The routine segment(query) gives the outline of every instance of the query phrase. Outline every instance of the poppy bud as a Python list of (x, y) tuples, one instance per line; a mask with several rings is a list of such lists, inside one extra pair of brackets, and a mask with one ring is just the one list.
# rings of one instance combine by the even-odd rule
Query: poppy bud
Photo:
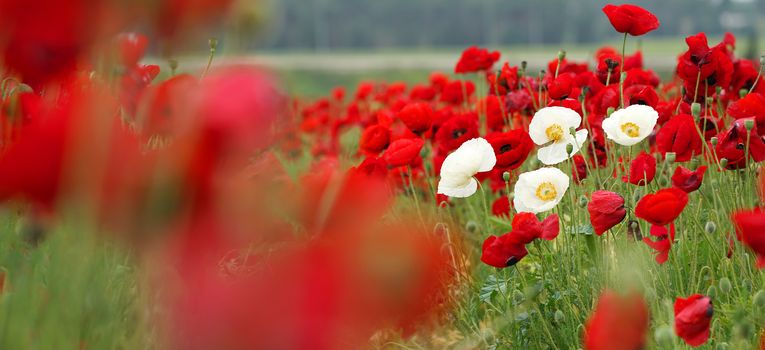
[(746, 89), (743, 89), (739, 90), (739, 97), (741, 98), (743, 98), (748, 94), (748, 90)]
[(565, 59), (566, 55), (566, 51), (564, 50), (560, 50), (558, 53), (559, 66), (562, 60)]
[(579, 206), (583, 208), (587, 206), (588, 204), (588, 199), (586, 196), (582, 195), (579, 197), (578, 204)]
[(765, 291), (763, 290), (759, 290), (753, 297), (753, 303), (756, 307), (761, 308), (765, 308)]
[(642, 197), (642, 193), (638, 190), (636, 189), (633, 193), (633, 202), (638, 202), (641, 198)]
[(744, 280), (742, 283), (742, 285), (747, 292), (751, 293), (753, 288), (752, 282), (749, 280)]
[(740, 338), (745, 339), (750, 338), (753, 334), (753, 326), (748, 322), (742, 322), (738, 324), (737, 324), (735, 328), (735, 332)]
[(728, 159), (727, 158), (724, 158), (720, 159), (720, 166), (723, 168), (727, 167), (728, 163)]
[(732, 289), (732, 287), (731, 283), (729, 279), (725, 277), (724, 277), (720, 279), (719, 284), (720, 291), (724, 294), (728, 294)]
[(657, 344), (666, 347), (671, 347), (673, 341), (674, 335), (671, 327), (665, 325), (657, 328), (654, 334), (654, 338)]
[(765, 66), (765, 55), (762, 55), (760, 58), (760, 65), (761, 67)]
[(525, 72), (526, 69), (528, 64), (525, 60), (521, 62), (521, 70)]
[(722, 343), (718, 343), (716, 347), (716, 350), (727, 350), (729, 347), (727, 343), (725, 342), (720, 342)]
[(706, 294), (706, 295), (712, 298), (716, 297), (717, 291), (717, 290), (716, 286), (712, 285), (707, 289)]
[(750, 131), (754, 128), (754, 120), (752, 119), (748, 119), (744, 121), (745, 130)]
[(659, 178), (659, 184), (662, 186), (660, 187), (665, 187), (669, 184), (669, 180), (665, 178), (661, 178), (660, 180)]
[(609, 116), (615, 111), (614, 107), (608, 107), (607, 112), (607, 116), (611, 117)]
[(168, 62), (168, 64), (170, 68), (173, 73), (177, 70), (178, 66), (179, 65), (177, 60), (173, 59), (169, 59)]
[(561, 323), (563, 322), (565, 317), (564, 313), (560, 310), (558, 308), (554, 314), (554, 319), (556, 323)]
[(567, 143), (569, 144), (566, 144), (566, 154), (570, 156), (572, 154), (573, 150), (573, 145), (571, 143)]
[(705, 225), (705, 232), (709, 234), (711, 234), (715, 232), (716, 230), (716, 224), (712, 221), (707, 221)]
[(513, 298), (514, 304), (518, 304), (524, 301), (524, 295), (520, 290), (516, 289), (513, 292)]
[(620, 76), (620, 82), (622, 82), (622, 83), (626, 80), (627, 76), (627, 73), (626, 72), (622, 72)]
[(715, 90), (717, 95), (719, 96), (720, 95), (722, 91), (722, 87), (720, 86), (716, 86)]
[(711, 142), (712, 146), (716, 147), (718, 143), (719, 139), (715, 136), (710, 139), (710, 144)]
[(695, 158), (691, 160), (691, 168), (695, 169), (699, 166), (700, 162), (701, 161), (697, 158)]
[(218, 46), (218, 40), (215, 38), (210, 38), (208, 41), (210, 49), (213, 52), (215, 52)]
[(694, 118), (697, 119), (700, 117), (701, 111), (701, 106), (699, 103), (695, 102), (691, 104), (691, 112)]
[(510, 172), (506, 171), (504, 172), (503, 173), (502, 177), (505, 183), (510, 181), (510, 176), (511, 176)]
[(672, 162), (673, 164), (676, 159), (676, 153), (674, 152), (667, 152), (665, 156), (666, 161), (671, 164)]
[(467, 222), (465, 227), (467, 231), (473, 233), (477, 231), (478, 227), (477, 223), (474, 221), (471, 220)]
[(628, 226), (628, 230), (627, 228), (628, 235), (636, 241), (642, 241), (643, 238), (642, 235), (639, 224), (636, 220), (630, 220)]

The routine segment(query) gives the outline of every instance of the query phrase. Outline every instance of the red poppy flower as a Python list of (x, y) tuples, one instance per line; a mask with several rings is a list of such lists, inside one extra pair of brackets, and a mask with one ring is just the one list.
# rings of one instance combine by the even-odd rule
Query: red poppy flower
[(736, 212), (731, 216), (736, 228), (736, 233), (747, 246), (754, 251), (757, 256), (757, 265), (759, 269), (765, 267), (765, 211), (759, 207), (751, 210), (743, 210)]
[(612, 350), (616, 349), (631, 350), (644, 349), (646, 342), (646, 336), (649, 326), (649, 309), (641, 295), (635, 292), (625, 295), (621, 295), (606, 289), (599, 298), (593, 313), (586, 322), (584, 334), (584, 349), (589, 350)]
[(119, 59), (124, 67), (132, 67), (138, 64), (141, 58), (143, 57), (149, 42), (147, 37), (139, 33), (130, 32), (132, 33), (123, 33), (117, 36), (116, 41)]
[(622, 181), (624, 182), (628, 182), (635, 185), (644, 186), (651, 182), (654, 179), (656, 171), (656, 161), (653, 156), (643, 151), (631, 162), (628, 176), (623, 176)]
[(671, 178), (673, 186), (679, 188), (688, 193), (692, 192), (696, 190), (701, 186), (706, 169), (707, 171), (707, 166), (700, 166), (697, 170), (693, 171), (682, 166), (678, 166), (673, 174), (672, 178)]
[(644, 85), (633, 85), (624, 89), (624, 93), (626, 101), (629, 105), (645, 105), (650, 106), (655, 108), (657, 106), (659, 99), (658, 95), (655, 90), (652, 86)]
[(395, 141), (390, 144), (383, 154), (383, 158), (389, 167), (395, 167), (409, 165), (413, 163), (420, 156), (420, 152), (425, 142), (419, 138), (415, 138), (411, 139), (400, 139)]
[(701, 154), (703, 144), (695, 125), (694, 119), (691, 115), (685, 114), (681, 114), (669, 119), (659, 130), (656, 136), (656, 145), (658, 150), (666, 157), (666, 152), (674, 152), (676, 155), (676, 162), (682, 162), (688, 161), (696, 155)]
[(506, 167), (510, 169), (515, 169), (521, 166), (527, 158), (534, 146), (533, 142), (527, 132), (522, 129), (517, 129), (502, 133), (491, 133), (486, 136), (486, 140), (492, 145), (497, 158), (497, 167)]
[(607, 85), (618, 85), (620, 77), (622, 71), (621, 66), (621, 55), (615, 52), (606, 52), (596, 57), (598, 61), (596, 69), (596, 74), (600, 82)]
[(588, 175), (587, 170), (587, 165), (585, 160), (583, 156), (579, 154), (572, 157), (573, 162), (572, 167), (572, 176), (575, 182), (579, 183), (585, 179), (586, 179)]
[(726, 112), (728, 115), (736, 119), (754, 118), (758, 130), (761, 137), (765, 132), (765, 96), (755, 93), (748, 93), (745, 97), (733, 102), (727, 107)]
[(390, 130), (386, 127), (380, 124), (376, 124), (368, 127), (364, 130), (360, 138), (359, 147), (365, 152), (372, 155), (378, 154), (388, 147), (390, 140)]
[(457, 115), (452, 117), (441, 125), (435, 135), (435, 140), (438, 145), (439, 149), (445, 153), (456, 149), (466, 141), (478, 137), (478, 116), (474, 113), (466, 113), (468, 114)]
[(518, 75), (518, 67), (516, 66), (511, 67), (508, 63), (505, 63), (497, 74), (491, 72), (487, 72), (487, 79), (490, 90), (490, 94), (502, 96), (506, 95), (509, 92), (518, 89), (519, 76)]
[(448, 103), (454, 105), (458, 105), (462, 104), (472, 96), (475, 90), (475, 86), (473, 82), (469, 81), (464, 82), (459, 80), (455, 80), (447, 83), (443, 88), (441, 92), (440, 101)]
[(525, 244), (531, 243), (534, 239), (541, 238), (547, 240), (552, 240), (556, 238), (559, 233), (559, 217), (555, 214), (549, 216), (541, 222), (538, 220), (535, 214), (526, 212), (517, 213), (513, 218), (512, 225), (513, 231), (508, 234), (510, 234), (517, 237), (517, 240)]
[(491, 236), (486, 239), (482, 246), (482, 250), (481, 261), (491, 266), (499, 268), (509, 267), (514, 265), (522, 259), (528, 254), (524, 243), (518, 241), (517, 236), (513, 236), (508, 233), (499, 237), (495, 236)]
[(641, 198), (636, 207), (635, 212), (636, 216), (645, 220), (654, 225), (663, 226), (673, 222), (682, 212), (688, 201), (688, 194), (681, 190), (676, 188), (668, 188), (660, 190), (653, 194), (648, 194)]
[(639, 36), (645, 34), (658, 28), (660, 23), (657, 17), (650, 12), (639, 6), (629, 4), (617, 5), (608, 4), (602, 9), (617, 32), (623, 33), (627, 33), (633, 36)]
[(554, 100), (560, 100), (568, 98), (571, 94), (572, 90), (574, 87), (574, 79), (575, 75), (571, 73), (565, 74), (559, 74), (556, 79), (551, 77), (547, 85), (548, 96)]
[(433, 112), (429, 103), (421, 102), (416, 103), (411, 103), (402, 109), (398, 114), (399, 119), (415, 134), (420, 134), (430, 129), (432, 124)]
[(691, 346), (696, 347), (705, 343), (708, 339), (710, 335), (710, 324), (713, 314), (714, 309), (710, 298), (699, 294), (695, 294), (685, 298), (677, 298), (674, 305), (675, 323), (675, 333), (686, 343)]
[[(716, 86), (727, 87), (730, 83), (733, 73), (733, 64), (729, 56), (723, 46), (719, 45), (711, 48), (708, 46), (707, 37), (703, 32), (686, 38), (689, 49), (678, 59), (677, 74), (684, 80), (686, 89), (686, 98), (692, 100), (695, 95), (696, 102), (700, 102), (707, 95), (714, 95)], [(695, 90), (698, 84), (698, 91)]]
[(502, 195), (492, 203), (492, 215), (499, 217), (509, 217), (510, 213), (511, 204), (507, 196)]
[(475, 47), (477, 46), (472, 46), (464, 50), (455, 68), (455, 73), (469, 73), (488, 70), (499, 60), (500, 56), (499, 50), (491, 52), (486, 49)]
[(663, 226), (652, 225), (650, 231), (651, 236), (657, 237), (654, 241), (649, 237), (644, 237), (643, 242), (647, 244), (651, 248), (655, 250), (656, 257), (655, 258), (656, 262), (663, 265), (668, 259), (668, 255), (671, 249), (672, 243), (674, 241), (675, 231), (674, 225), (670, 223), (670, 229), (669, 231)]
[(616, 193), (604, 190), (598, 190), (592, 193), (591, 199), (588, 204), (588, 211), (590, 215), (590, 221), (597, 235), (601, 235), (608, 230), (623, 221), (626, 215), (626, 210), (624, 206), (625, 202), (623, 197)]
[(160, 83), (149, 87), (144, 93), (139, 104), (137, 117), (139, 128), (143, 134), (150, 137), (155, 135), (172, 136), (178, 129), (177, 125), (186, 119), (182, 118), (188, 113), (188, 103), (191, 94), (195, 91), (198, 86), (197, 79), (187, 74), (179, 74)]
[[(758, 133), (757, 125), (755, 124), (752, 130), (748, 133), (745, 127), (745, 122), (750, 118), (735, 120), (728, 130), (721, 132), (718, 136), (718, 144), (715, 148), (716, 156), (721, 159), (724, 158), (728, 159), (727, 169), (738, 169), (746, 166), (746, 159), (750, 158), (756, 162), (765, 161), (765, 141)], [(744, 154), (747, 150), (746, 142), (749, 142), (748, 148), (749, 154)]]

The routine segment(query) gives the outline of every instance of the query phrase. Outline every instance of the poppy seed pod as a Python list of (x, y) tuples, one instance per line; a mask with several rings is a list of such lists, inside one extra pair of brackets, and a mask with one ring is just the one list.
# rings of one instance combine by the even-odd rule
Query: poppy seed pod
[(510, 180), (511, 175), (510, 172), (506, 171), (504, 171), (502, 177), (504, 182), (509, 182)]
[(586, 196), (582, 195), (579, 197), (578, 204), (579, 206), (583, 208), (587, 206), (588, 204), (588, 199)]
[(691, 104), (691, 113), (694, 118), (697, 119), (700, 117), (701, 111), (701, 106), (699, 103), (695, 102)]
[(565, 317), (564, 313), (561, 310), (557, 309), (554, 315), (554, 319), (556, 323), (561, 323), (564, 321)]
[(717, 296), (717, 289), (715, 285), (711, 285), (707, 290), (705, 294), (709, 296), (711, 298), (713, 298)]
[(728, 159), (726, 158), (722, 158), (719, 163), (722, 168), (726, 168), (728, 164)]
[(752, 119), (748, 119), (744, 121), (745, 130), (750, 131), (754, 128), (754, 120)]
[(466, 223), (465, 228), (468, 232), (474, 233), (478, 230), (478, 226), (476, 222), (471, 220)]
[(657, 344), (663, 346), (667, 347), (671, 347), (673, 341), (674, 335), (671, 327), (664, 325), (665, 326), (658, 327), (654, 333), (654, 338)]
[(707, 221), (705, 225), (705, 232), (709, 234), (711, 234), (715, 232), (716, 230), (716, 224), (712, 221)]
[(710, 139), (710, 142), (714, 148), (715, 147), (718, 145), (719, 141), (719, 139), (715, 136)]
[(719, 284), (720, 291), (724, 294), (728, 294), (732, 289), (732, 287), (731, 283), (729, 279), (725, 277), (724, 277), (720, 279)]

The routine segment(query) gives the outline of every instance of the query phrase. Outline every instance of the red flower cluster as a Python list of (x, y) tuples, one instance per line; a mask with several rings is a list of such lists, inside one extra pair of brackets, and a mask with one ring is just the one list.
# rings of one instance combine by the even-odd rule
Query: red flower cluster
[(525, 246), (536, 239), (552, 240), (556, 238), (559, 233), (559, 220), (558, 216), (554, 214), (548, 217), (541, 223), (533, 213), (517, 213), (513, 219), (512, 224), (513, 230), (501, 236), (491, 236), (484, 241), (482, 249), (481, 261), (488, 265), (500, 268), (508, 267), (514, 265), (526, 256), (528, 253)]
[(649, 324), (649, 312), (648, 307), (642, 296), (635, 292), (622, 296), (613, 291), (607, 290), (600, 295), (594, 311), (586, 323), (584, 334), (584, 349), (589, 350), (608, 350), (615, 349), (634, 350), (643, 349), (647, 341), (646, 336)]

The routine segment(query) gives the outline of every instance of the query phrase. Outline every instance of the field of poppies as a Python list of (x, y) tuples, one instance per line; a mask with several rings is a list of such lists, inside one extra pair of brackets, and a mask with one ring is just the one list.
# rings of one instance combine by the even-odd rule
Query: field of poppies
[(643, 8), (629, 4), (604, 6), (602, 21), (609, 21), (623, 46), (598, 49), (592, 65), (567, 59), (565, 50), (551, 54), (545, 70), (531, 71), (527, 62), (504, 62), (499, 52), (471, 46), (456, 58), (454, 72), (435, 72), (418, 84), (376, 80), (360, 83), (356, 89), (335, 88), (319, 99), (285, 95), (275, 74), (262, 67), (218, 61), (219, 40), (209, 40), (209, 59), (203, 69), (183, 69), (184, 62), (170, 59), (158, 65), (143, 63), (150, 47), (170, 52), (178, 44), (199, 39), (196, 31), (234, 11), (230, 1), (219, 1), (0, 0), (0, 349), (654, 349), (765, 349), (765, 209), (765, 77), (765, 61), (738, 57), (733, 34), (714, 44), (702, 33), (687, 37), (672, 78), (662, 80), (645, 62), (635, 40), (660, 27), (659, 18)]

